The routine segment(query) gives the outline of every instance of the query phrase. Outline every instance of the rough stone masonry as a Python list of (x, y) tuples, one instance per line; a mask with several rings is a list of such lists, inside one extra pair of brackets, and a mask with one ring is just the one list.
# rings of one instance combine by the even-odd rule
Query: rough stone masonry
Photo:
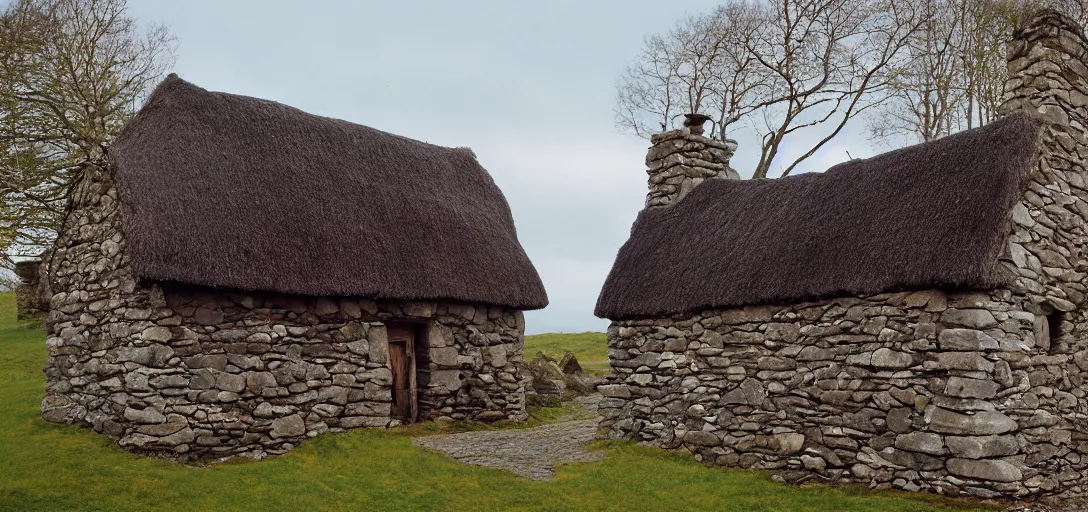
[[(1054, 11), (1040, 11), (1024, 19), (1009, 47), (1009, 77), (1002, 113), (1033, 111), (1046, 120), (1038, 169), (1012, 214), (1013, 230), (999, 262), (1015, 277), (1009, 287), (991, 291), (919, 290), (782, 305), (708, 310), (698, 314), (614, 322), (608, 331), (609, 357), (616, 377), (603, 386), (601, 437), (630, 439), (665, 448), (687, 451), (708, 464), (775, 470), (792, 481), (854, 481), (877, 487), (984, 497), (1086, 494), (1083, 476), (1088, 469), (1088, 318), (1085, 314), (1085, 245), (1088, 241), (1088, 185), (1084, 182), (1088, 115), (1088, 41), (1079, 27)], [(688, 134), (675, 132), (655, 138), (655, 143), (683, 139), (690, 154), (713, 148)], [(651, 156), (673, 151), (655, 146)], [(670, 204), (666, 198), (648, 205)]]
[(391, 415), (392, 392), (385, 325), (391, 321), (418, 323), (427, 334), (417, 342), (420, 418), (472, 420), (525, 419), (524, 392), (527, 376), (521, 372), (524, 323), (522, 312), (488, 305), (435, 302), (376, 301), (352, 298), (320, 298), (268, 293), (231, 292), (174, 284), (139, 282), (132, 273), (119, 223), (116, 186), (105, 169), (90, 166), (75, 193), (75, 205), (49, 262), (53, 294), (46, 320), (49, 357), (45, 370), (47, 381), (41, 416), (50, 422), (86, 424), (132, 450), (185, 460), (239, 456), (259, 458), (288, 451), (305, 439), (326, 432), (366, 426), (384, 427), (398, 423)]
[(670, 205), (680, 200), (692, 189), (708, 179), (739, 179), (739, 174), (729, 167), (729, 162), (737, 147), (737, 143), (732, 140), (721, 141), (703, 136), (700, 128), (685, 127), (681, 129), (651, 136), (652, 145), (646, 157), (649, 190), (646, 201), (646, 207), (658, 207)]

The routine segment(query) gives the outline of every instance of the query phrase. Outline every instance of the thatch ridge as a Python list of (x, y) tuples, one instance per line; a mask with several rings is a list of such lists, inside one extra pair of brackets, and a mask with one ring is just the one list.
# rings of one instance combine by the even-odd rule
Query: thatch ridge
[(238, 95), (207, 91), (172, 75), (157, 87), (142, 109), (122, 131), (108, 152), (110, 166), (118, 187), (126, 246), (135, 273), (142, 278), (207, 286), (325, 296), (353, 296), (407, 300), (449, 300), (530, 309), (544, 308), (548, 300), (539, 276), (518, 241), (510, 209), (501, 191), (470, 151), (437, 146), (341, 120), (313, 115), (279, 103)]
[(1017, 114), (976, 129), (865, 159), (842, 163), (821, 174), (807, 174), (772, 180), (707, 180), (676, 205), (641, 212), (604, 285), (596, 306), (596, 316), (615, 319), (648, 318), (719, 308), (761, 304), (785, 304), (827, 297), (865, 295), (901, 289), (938, 288), (988, 289), (1006, 284), (1008, 277), (996, 265), (1010, 228), (1011, 210), (1024, 191), (1038, 158), (1041, 123), (1027, 114)]

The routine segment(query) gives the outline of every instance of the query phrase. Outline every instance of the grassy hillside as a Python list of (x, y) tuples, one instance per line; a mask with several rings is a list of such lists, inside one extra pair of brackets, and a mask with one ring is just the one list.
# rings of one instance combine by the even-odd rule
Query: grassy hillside
[[(601, 510), (871, 511), (894, 512), (933, 510), (988, 510), (966, 503), (898, 493), (868, 493), (857, 488), (837, 489), (818, 487), (801, 489), (774, 483), (763, 473), (709, 469), (693, 460), (652, 449), (621, 443), (600, 444), (606, 460), (560, 467), (554, 482), (531, 482), (503, 471), (462, 465), (439, 453), (413, 447), (407, 436), (380, 430), (356, 430), (349, 433), (319, 436), (287, 455), (260, 462), (242, 461), (203, 467), (187, 466), (136, 456), (119, 449), (113, 442), (84, 428), (46, 424), (38, 416), (44, 381), (41, 370), (46, 356), (42, 331), (15, 326), (12, 295), (0, 293), (0, 440), (0, 511), (85, 510), (89, 511), (256, 510), (519, 510), (524, 511)], [(541, 337), (542, 346), (554, 338)]]
[(586, 332), (582, 333), (554, 333), (525, 336), (525, 359), (528, 361), (533, 359), (538, 351), (558, 360), (562, 357), (565, 351), (572, 351), (577, 357), (582, 367), (587, 370), (603, 375), (609, 372), (607, 357), (607, 347), (605, 334), (596, 332)]

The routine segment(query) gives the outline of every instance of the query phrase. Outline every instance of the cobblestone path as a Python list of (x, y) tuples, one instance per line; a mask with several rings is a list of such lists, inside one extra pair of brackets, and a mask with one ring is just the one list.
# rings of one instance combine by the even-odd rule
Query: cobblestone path
[[(548, 480), (553, 477), (555, 464), (571, 462), (589, 462), (603, 459), (603, 454), (586, 450), (586, 445), (593, 440), (600, 417), (561, 422), (533, 428), (492, 431), (468, 432), (449, 435), (417, 438), (412, 441), (416, 445), (443, 451), (457, 461), (467, 464), (505, 469), (525, 478), (536, 480)], [(595, 413), (598, 396), (576, 400), (590, 412)]]

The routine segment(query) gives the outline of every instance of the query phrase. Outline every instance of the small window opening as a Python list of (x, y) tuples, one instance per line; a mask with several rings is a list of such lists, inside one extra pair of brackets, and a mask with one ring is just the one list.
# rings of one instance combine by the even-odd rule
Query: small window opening
[(1064, 314), (1059, 311), (1053, 311), (1046, 316), (1046, 338), (1044, 346), (1048, 347), (1049, 354), (1053, 354), (1057, 352), (1059, 348), (1059, 340), (1062, 335), (1062, 325), (1064, 318)]

